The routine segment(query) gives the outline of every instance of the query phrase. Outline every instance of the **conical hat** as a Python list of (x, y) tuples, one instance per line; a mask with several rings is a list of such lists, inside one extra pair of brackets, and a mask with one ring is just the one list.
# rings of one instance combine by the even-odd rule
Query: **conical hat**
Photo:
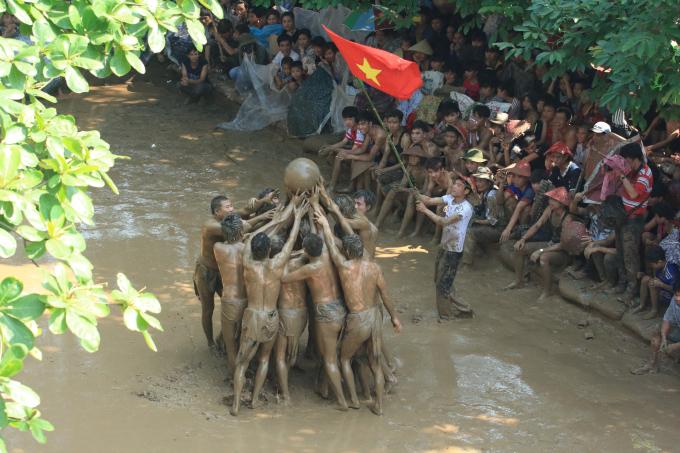
[(417, 43), (409, 48), (408, 50), (412, 52), (419, 52), (427, 55), (430, 56), (434, 53), (430, 45), (427, 40), (422, 40)]

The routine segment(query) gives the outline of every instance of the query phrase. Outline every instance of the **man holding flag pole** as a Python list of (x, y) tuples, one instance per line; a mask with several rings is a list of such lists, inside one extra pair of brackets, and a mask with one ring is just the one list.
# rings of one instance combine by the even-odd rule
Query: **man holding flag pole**
[[(412, 190), (417, 191), (389, 133), (365, 88), (365, 83), (394, 97), (401, 100), (410, 98), (414, 91), (422, 87), (422, 77), (417, 64), (403, 59), (389, 52), (355, 43), (341, 37), (324, 26), (323, 28), (334, 43), (345, 60), (351, 73), (360, 80), (360, 88), (371, 106), (376, 118), (386, 133), (388, 143), (408, 179), (408, 184)], [(440, 318), (447, 319), (451, 316), (471, 317), (473, 313), (471, 307), (454, 297), (453, 285), (458, 265), (459, 246), (464, 240), (473, 208), (465, 199), (471, 189), (461, 180), (451, 184), (449, 190), (455, 191), (437, 199), (427, 199), (428, 204), (439, 202), (447, 204), (444, 210), (446, 217), (441, 223), (451, 230), (449, 235), (442, 235), (442, 250), (456, 259), (438, 260), (436, 273), (437, 289), (437, 306)], [(420, 212), (429, 211), (423, 203), (421, 196), (416, 192), (417, 207)], [(430, 212), (430, 218), (437, 216)]]

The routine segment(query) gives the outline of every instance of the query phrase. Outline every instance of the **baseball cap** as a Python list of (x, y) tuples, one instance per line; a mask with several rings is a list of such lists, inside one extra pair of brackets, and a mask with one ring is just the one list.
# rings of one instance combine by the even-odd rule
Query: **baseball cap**
[(600, 134), (601, 133), (607, 134), (611, 132), (611, 128), (610, 125), (605, 122), (600, 121), (600, 122), (595, 123), (593, 127), (591, 129), (592, 132)]

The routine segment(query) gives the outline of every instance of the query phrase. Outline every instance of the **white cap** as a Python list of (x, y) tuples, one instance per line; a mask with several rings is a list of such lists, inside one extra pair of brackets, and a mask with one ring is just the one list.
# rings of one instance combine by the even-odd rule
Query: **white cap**
[(611, 132), (611, 128), (610, 125), (605, 122), (598, 122), (594, 124), (594, 125), (591, 129), (592, 132), (597, 133), (602, 133), (607, 134)]

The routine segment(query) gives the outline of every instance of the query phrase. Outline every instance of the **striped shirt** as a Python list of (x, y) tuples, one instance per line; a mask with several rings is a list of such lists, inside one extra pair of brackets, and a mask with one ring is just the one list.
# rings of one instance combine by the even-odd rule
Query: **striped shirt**
[(653, 176), (649, 167), (645, 164), (643, 164), (637, 173), (634, 181), (630, 181), (638, 195), (636, 198), (629, 197), (627, 191), (623, 190), (622, 199), (626, 212), (633, 217), (637, 217), (645, 215), (649, 196), (652, 190), (653, 184)]
[(356, 128), (348, 128), (345, 134), (345, 138), (349, 141), (351, 145), (359, 147), (363, 145), (364, 139), (364, 134)]

